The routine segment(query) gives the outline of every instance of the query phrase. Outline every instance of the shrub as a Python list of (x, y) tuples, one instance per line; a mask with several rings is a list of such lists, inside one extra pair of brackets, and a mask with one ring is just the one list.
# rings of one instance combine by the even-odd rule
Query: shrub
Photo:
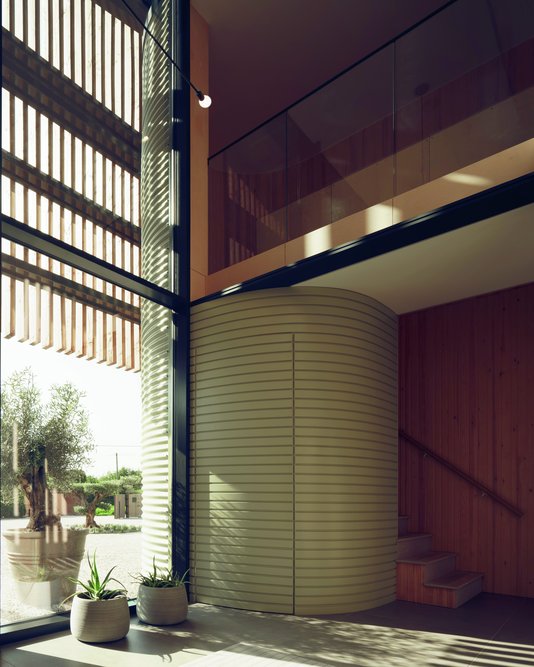
[(114, 507), (113, 505), (109, 503), (101, 502), (99, 507), (96, 508), (96, 516), (112, 516), (114, 513)]
[[(0, 501), (0, 519), (17, 518), (24, 518), (26, 515), (26, 510), (23, 498), (20, 493), (18, 496), (18, 509), (15, 505), (14, 500)], [(18, 513), (14, 510), (17, 509)]]
[[(104, 524), (104, 525), (96, 527), (89, 528), (89, 534), (103, 534), (120, 533), (141, 532), (141, 526), (130, 525), (122, 524)], [(82, 525), (76, 525), (69, 528), (72, 530), (84, 530), (87, 528)]]

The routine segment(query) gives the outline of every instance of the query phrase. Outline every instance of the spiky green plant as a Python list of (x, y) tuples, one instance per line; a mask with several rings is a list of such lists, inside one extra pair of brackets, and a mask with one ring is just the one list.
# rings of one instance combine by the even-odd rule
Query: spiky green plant
[[(85, 589), (81, 592), (74, 593), (71, 597), (78, 596), (84, 599), (97, 600), (107, 600), (126, 595), (126, 590), (121, 582), (111, 576), (112, 573), (116, 566), (112, 567), (105, 576), (101, 580), (96, 562), (96, 550), (93, 555), (93, 562), (87, 553), (87, 560), (89, 564), (90, 574), (88, 581), (84, 582), (79, 579), (70, 578), (71, 581)], [(116, 582), (123, 588), (117, 589), (107, 588), (108, 582)]]
[(185, 578), (189, 570), (186, 571), (181, 577), (171, 569), (158, 569), (155, 562), (155, 556), (153, 559), (153, 567), (151, 572), (145, 575), (141, 573), (132, 576), (135, 581), (142, 585), (153, 588), (172, 588), (181, 586), (188, 583)]

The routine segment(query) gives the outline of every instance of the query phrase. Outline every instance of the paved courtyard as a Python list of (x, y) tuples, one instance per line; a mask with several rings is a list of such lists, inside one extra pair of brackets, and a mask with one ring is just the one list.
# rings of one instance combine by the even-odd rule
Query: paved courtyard
[[(86, 544), (86, 552), (93, 554), (96, 549), (98, 569), (106, 573), (113, 565), (117, 566), (113, 574), (127, 589), (129, 597), (137, 597), (137, 585), (132, 579), (131, 575), (139, 571), (141, 566), (141, 532), (127, 533), (93, 534), (87, 535)], [(0, 620), (2, 625), (28, 619), (48, 616), (52, 612), (27, 606), (19, 601), (7, 557), (3, 538), (0, 549), (1, 591)], [(117, 520), (112, 517), (97, 517), (98, 524), (113, 523), (132, 525), (141, 525), (141, 519), (125, 519)], [(0, 528), (2, 532), (6, 529), (25, 526), (28, 519), (5, 519), (0, 522)], [(62, 517), (62, 526), (79, 525), (83, 522), (83, 517), (77, 516)], [(80, 578), (85, 580), (90, 572), (85, 558), (80, 569)]]

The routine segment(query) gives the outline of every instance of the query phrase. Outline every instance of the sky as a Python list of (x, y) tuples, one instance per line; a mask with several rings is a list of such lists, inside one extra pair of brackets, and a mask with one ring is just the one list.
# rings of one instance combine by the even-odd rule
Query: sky
[(140, 468), (141, 440), (141, 374), (79, 358), (8, 339), (2, 338), (0, 347), (1, 375), (2, 382), (14, 372), (29, 366), (33, 371), (45, 399), (47, 390), (51, 385), (70, 381), (86, 393), (84, 404), (89, 413), (89, 421), (96, 446), (91, 456), (94, 462), (85, 470), (87, 474), (100, 475), (116, 469), (116, 455), (119, 467)]

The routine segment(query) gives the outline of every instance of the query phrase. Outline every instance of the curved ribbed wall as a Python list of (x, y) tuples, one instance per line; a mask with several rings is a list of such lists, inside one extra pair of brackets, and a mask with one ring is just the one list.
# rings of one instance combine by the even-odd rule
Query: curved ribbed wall
[(385, 604), (395, 598), (395, 559), (397, 532), (397, 317), (380, 303), (351, 291), (320, 288), (291, 288), (236, 295), (192, 308), (192, 439), (191, 443), (192, 573), (193, 595), (200, 601), (248, 609), (303, 614), (349, 612)]

